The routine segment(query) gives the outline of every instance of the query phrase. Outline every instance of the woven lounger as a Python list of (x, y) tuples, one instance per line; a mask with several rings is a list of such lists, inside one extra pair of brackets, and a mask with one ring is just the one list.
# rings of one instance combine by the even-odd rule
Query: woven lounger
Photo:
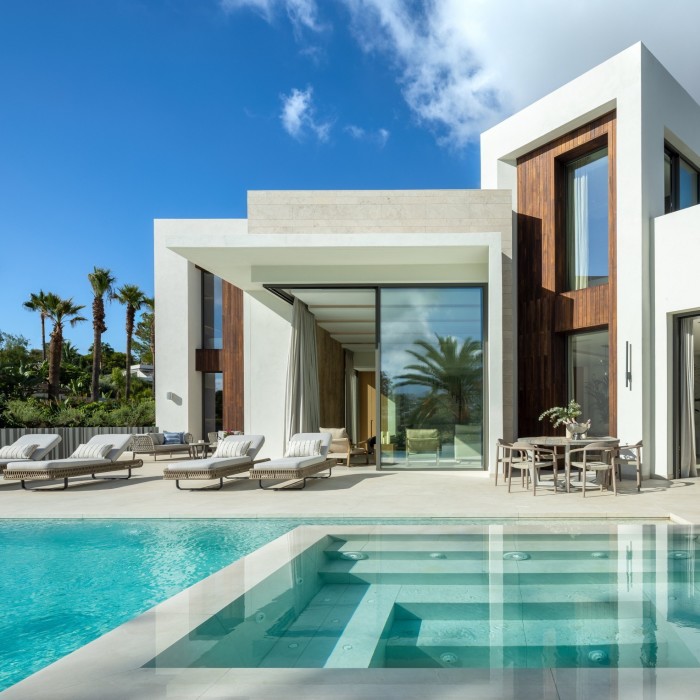
[[(164, 470), (163, 478), (167, 480), (176, 480), (176, 487), (180, 490), (218, 490), (222, 488), (224, 478), (230, 478), (234, 475), (249, 471), (254, 465), (263, 462), (269, 461), (269, 458), (259, 460), (247, 460), (242, 463), (232, 465), (201, 467), (198, 468), (193, 459), (175, 466), (178, 468), (168, 470)], [(210, 480), (219, 479), (219, 485), (199, 488), (183, 489), (178, 482), (181, 480), (191, 480), (203, 479)], [(231, 461), (222, 459), (221, 461)]]
[[(218, 490), (223, 488), (223, 478), (231, 478), (236, 474), (248, 471), (259, 462), (268, 461), (267, 459), (255, 460), (256, 455), (260, 450), (265, 440), (264, 435), (249, 435), (239, 434), (226, 437), (220, 441), (221, 449), (227, 455), (226, 446), (234, 448), (234, 455), (237, 451), (245, 449), (243, 445), (238, 445), (238, 450), (235, 449), (235, 443), (248, 443), (247, 449), (242, 456), (215, 456), (202, 460), (194, 459), (167, 465), (163, 470), (163, 479), (175, 480), (177, 489), (182, 490)], [(180, 485), (180, 480), (188, 480), (191, 479), (219, 480), (219, 486), (183, 489)], [(229, 450), (228, 454), (232, 454)]]
[[(275, 468), (275, 461), (270, 462), (269, 466), (261, 467), (256, 467), (250, 471), (249, 479), (257, 480), (259, 487), (265, 490), (300, 490), (305, 488), (307, 479), (316, 479), (329, 478), (336, 463), (336, 459), (327, 459), (323, 461), (303, 467), (295, 468)], [(278, 487), (263, 486), (263, 480), (289, 481), (290, 480), (301, 482), (301, 485), (294, 486)], [(318, 476), (319, 473), (328, 470), (328, 474), (323, 476)]]
[(68, 478), (73, 477), (91, 475), (92, 479), (97, 479), (96, 474), (100, 473), (127, 470), (128, 476), (121, 476), (99, 477), (106, 480), (125, 480), (132, 477), (132, 469), (140, 467), (144, 464), (141, 459), (132, 460), (120, 461), (106, 464), (102, 462), (75, 466), (61, 466), (43, 469), (26, 465), (5, 471), (4, 476), (5, 480), (20, 480), (22, 488), (26, 490), (34, 490), (27, 487), (25, 482), (29, 480), (45, 481), (62, 479), (64, 484), (61, 490), (66, 489), (68, 485)]

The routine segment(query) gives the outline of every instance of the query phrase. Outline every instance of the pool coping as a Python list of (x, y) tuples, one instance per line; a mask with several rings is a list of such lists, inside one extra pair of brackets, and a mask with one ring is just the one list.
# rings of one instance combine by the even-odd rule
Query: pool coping
[[(399, 697), (403, 699), (455, 697), (455, 688), (467, 686), (481, 698), (568, 698), (583, 687), (593, 698), (604, 689), (616, 687), (630, 697), (643, 697), (643, 688), (652, 682), (656, 690), (655, 698), (692, 696), (700, 682), (700, 669), (488, 669), (272, 668), (143, 668), (145, 664), (238, 597), (245, 593), (327, 535), (330, 525), (304, 525), (290, 531), (250, 554), (216, 572), (0, 693), (3, 699), (62, 700), (92, 700), (97, 694), (102, 700), (136, 698), (267, 698), (326, 698), (331, 684), (333, 698)], [(408, 524), (381, 525), (338, 524), (335, 534), (359, 535), (405, 533)], [(460, 526), (416, 524), (409, 526), (414, 534), (452, 534)], [(589, 518), (575, 518), (571, 526), (587, 526)], [(362, 694), (346, 694), (348, 688), (362, 686)], [(635, 523), (654, 520), (636, 518)], [(602, 529), (613, 524), (602, 522)]]

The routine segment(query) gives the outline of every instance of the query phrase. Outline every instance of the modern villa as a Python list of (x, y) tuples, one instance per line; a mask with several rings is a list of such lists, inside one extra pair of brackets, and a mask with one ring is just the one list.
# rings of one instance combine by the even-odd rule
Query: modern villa
[[(401, 191), (250, 191), (246, 220), (156, 220), (155, 225), (155, 293), (158, 310), (157, 379), (157, 425), (201, 436), (216, 428), (265, 434), (268, 455), (281, 454), (305, 371), (289, 362), (292, 336), (297, 353), (315, 364), (320, 399), (319, 426), (346, 427), (355, 442), (376, 438), (379, 468), (489, 469), (496, 440), (553, 431), (537, 418), (543, 410), (577, 399), (594, 435), (614, 435), (629, 443), (644, 439), (644, 477), (694, 475), (700, 376), (700, 291), (693, 268), (700, 251), (700, 107), (640, 42), (481, 134), (481, 189)], [(429, 429), (437, 436), (437, 449), (411, 460), (411, 435)], [(293, 314), (314, 322), (314, 343), (292, 321)], [(442, 385), (444, 402), (424, 390), (430, 380)]]

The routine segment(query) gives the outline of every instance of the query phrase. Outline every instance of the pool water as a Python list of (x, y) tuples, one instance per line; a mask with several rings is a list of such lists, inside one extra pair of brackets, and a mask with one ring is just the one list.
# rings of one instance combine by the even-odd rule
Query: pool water
[(496, 525), (461, 528), (453, 534), (378, 532), (343, 534), (342, 528), (328, 529), (314, 544), (153, 659), (149, 667), (451, 668), (605, 668), (700, 667), (700, 584), (697, 535), (690, 527), (635, 524), (588, 531)]
[(287, 519), (167, 520), (0, 520), (0, 590), (2, 609), (0, 620), (0, 691), (105, 633), (301, 524), (349, 522), (336, 519), (320, 520)]

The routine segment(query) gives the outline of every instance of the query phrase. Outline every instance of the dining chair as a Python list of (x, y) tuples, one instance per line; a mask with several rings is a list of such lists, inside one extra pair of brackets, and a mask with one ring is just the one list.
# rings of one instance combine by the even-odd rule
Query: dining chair
[(502, 468), (503, 482), (506, 483), (508, 475), (507, 465), (511, 452), (512, 444), (502, 439), (498, 439), (496, 442), (495, 459), (495, 487), (498, 483), (499, 472)]
[(515, 442), (509, 449), (510, 453), (507, 461), (508, 475), (508, 492), (511, 493), (512, 470), (517, 469), (521, 473), (521, 486), (529, 488), (530, 480), (532, 481), (533, 495), (536, 495), (536, 490), (542, 468), (553, 468), (553, 485), (555, 495), (557, 490), (557, 457), (553, 450), (536, 446), (529, 442)]
[[(586, 478), (587, 472), (604, 473), (606, 477), (609, 473), (612, 478), (613, 491), (615, 496), (617, 495), (616, 475), (613, 466), (613, 457), (617, 449), (617, 445), (611, 445), (610, 442), (600, 441), (590, 443), (583, 447), (569, 450), (569, 470), (574, 469), (579, 470), (579, 479), (582, 483), (582, 496), (586, 497)], [(606, 484), (606, 479), (600, 478), (600, 491)], [(572, 457), (577, 454), (581, 454), (580, 460)]]
[(616, 453), (613, 457), (613, 465), (619, 478), (622, 478), (621, 466), (634, 465), (635, 467), (637, 489), (638, 493), (641, 489), (641, 451), (644, 443), (641, 440), (635, 444), (625, 445), (621, 445), (617, 448)]

